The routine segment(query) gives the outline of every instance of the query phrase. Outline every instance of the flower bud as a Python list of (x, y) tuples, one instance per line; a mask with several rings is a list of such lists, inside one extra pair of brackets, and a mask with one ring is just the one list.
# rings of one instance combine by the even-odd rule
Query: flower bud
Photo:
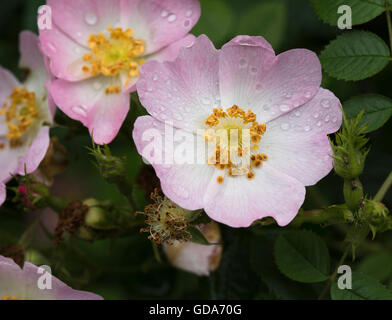
[(360, 123), (363, 113), (362, 111), (357, 118), (347, 120), (344, 114), (344, 125), (339, 133), (336, 134), (336, 141), (334, 145), (331, 141), (331, 146), (334, 152), (334, 168), (336, 173), (344, 179), (354, 179), (358, 177), (362, 174), (369, 149), (364, 146), (368, 143), (368, 139), (363, 134), (366, 129), (366, 125), (360, 125)]
[[(175, 240), (172, 244), (165, 243), (163, 247), (167, 257), (171, 264), (176, 267), (183, 270), (194, 273), (200, 276), (207, 276), (219, 267), (222, 255), (222, 245), (205, 245), (189, 242), (184, 243)], [(221, 233), (218, 224), (214, 222), (210, 222), (209, 224), (199, 225), (199, 229), (210, 243), (221, 243)]]
[(103, 208), (103, 204), (98, 201), (99, 200), (93, 199), (87, 199), (83, 201), (83, 204), (87, 206), (88, 210), (85, 216), (85, 224), (89, 227), (95, 229), (108, 229), (116, 227), (113, 225), (108, 212)]

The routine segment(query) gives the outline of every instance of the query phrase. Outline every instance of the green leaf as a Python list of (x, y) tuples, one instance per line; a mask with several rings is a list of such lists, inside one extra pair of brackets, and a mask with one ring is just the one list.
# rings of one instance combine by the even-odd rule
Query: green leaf
[(277, 48), (283, 39), (285, 33), (287, 17), (287, 9), (286, 2), (282, 0), (273, 0), (275, 1), (262, 2), (248, 8), (242, 16), (238, 23), (238, 27), (236, 31), (237, 34), (244, 34), (254, 36), (263, 36), (266, 40), (270, 42), (273, 48)]
[(226, 1), (222, 0), (201, 0), (202, 14), (196, 26), (192, 29), (192, 33), (197, 36), (202, 34), (206, 34), (214, 43), (217, 46), (223, 45), (227, 39), (226, 39), (231, 31), (234, 20), (233, 14), (230, 6), (228, 6)]
[(352, 10), (352, 24), (355, 25), (365, 23), (375, 18), (381, 14), (385, 11), (385, 0), (312, 0), (312, 4), (314, 9), (317, 14), (324, 22), (329, 24), (333, 26), (337, 26), (338, 19), (343, 15), (338, 13), (338, 8), (343, 5), (348, 5)]
[(310, 231), (289, 231), (280, 235), (275, 244), (275, 259), (280, 271), (288, 277), (296, 281), (308, 283), (319, 282), (326, 280), (329, 276), (330, 260), (328, 249), (322, 239)]
[(332, 300), (392, 300), (392, 293), (385, 287), (376, 280), (368, 276), (358, 272), (352, 272), (352, 289), (339, 289), (337, 282), (333, 283), (330, 291)]
[(376, 94), (364, 94), (352, 98), (344, 103), (343, 104), (343, 108), (346, 114), (347, 118), (354, 118), (364, 109), (364, 114), (361, 121), (361, 124), (367, 123), (367, 128), (365, 132), (371, 132), (378, 129), (385, 124), (392, 115), (392, 100), (384, 96)]
[(360, 264), (357, 269), (360, 272), (372, 277), (377, 280), (382, 282), (388, 279), (392, 274), (392, 254), (384, 252), (386, 253), (380, 253), (374, 254), (365, 258)]
[(333, 77), (343, 80), (350, 80), (355, 81), (364, 79), (372, 76), (378, 73), (388, 64), (390, 57), (390, 50), (383, 40), (373, 33), (362, 31), (350, 31), (339, 36), (329, 44), (321, 54), (320, 59), (323, 67), (326, 72)]
[(190, 231), (191, 237), (190, 242), (191, 240), (191, 242), (203, 245), (210, 245), (209, 241), (208, 241), (200, 230), (192, 226), (191, 226), (187, 229), (189, 233)]

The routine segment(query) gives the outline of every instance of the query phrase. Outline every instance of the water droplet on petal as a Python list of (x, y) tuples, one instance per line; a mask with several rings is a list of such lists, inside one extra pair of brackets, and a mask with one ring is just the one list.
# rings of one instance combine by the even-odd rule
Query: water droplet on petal
[(252, 67), (250, 71), (254, 76), (257, 72), (258, 70), (256, 67)]
[(323, 122), (319, 121), (315, 124), (319, 127), (320, 127), (322, 123)]
[(288, 112), (286, 111), (290, 110), (290, 106), (285, 104), (281, 104), (283, 105), (279, 105), (281, 106), (279, 107), (282, 112)]
[(325, 122), (329, 122), (330, 118), (330, 117), (331, 116), (327, 115), (324, 120)]
[(93, 13), (87, 13), (85, 16), (85, 20), (87, 24), (91, 25), (95, 25), (97, 23), (98, 19), (97, 15)]
[(184, 27), (189, 27), (191, 23), (191, 21), (189, 20), (185, 20), (184, 23)]
[(46, 44), (48, 45), (48, 47), (52, 52), (56, 53), (57, 51), (56, 47), (51, 43)]
[(103, 86), (102, 82), (100, 81), (95, 81), (93, 84), (93, 88), (97, 91), (101, 90)]
[(317, 119), (319, 117), (319, 113), (316, 113), (312, 116)]
[(169, 11), (163, 10), (161, 12), (161, 17), (163, 18), (167, 17), (169, 13), (167, 12)]
[(304, 98), (310, 98), (312, 95), (313, 94), (309, 91), (307, 91), (304, 96), (306, 97)]
[(325, 99), (324, 98), (321, 102), (321, 105), (325, 108), (329, 108), (330, 107), (330, 103), (329, 100)]
[(295, 115), (296, 117), (300, 117), (301, 116), (301, 112), (297, 110), (296, 112), (295, 110)]
[(338, 119), (336, 118), (338, 117), (334, 117), (332, 121), (334, 123), (336, 123)]
[(177, 18), (175, 14), (171, 14), (170, 16), (169, 14), (168, 21), (169, 22), (174, 22), (176, 19)]
[(185, 17), (189, 17), (192, 16), (193, 13), (192, 10), (187, 10), (185, 15), (187, 16)]
[(307, 124), (304, 128), (305, 131), (307, 132), (311, 130), (311, 127), (308, 125)]
[(281, 125), (281, 129), (285, 131), (287, 131), (289, 129), (290, 125), (288, 123), (284, 123)]
[(82, 117), (87, 117), (87, 112), (85, 107), (83, 106), (74, 106), (72, 109), (73, 112), (78, 115)]
[(154, 74), (152, 79), (154, 80), (152, 81), (157, 81), (158, 79), (158, 75), (156, 74)]
[(247, 63), (245, 59), (243, 58), (242, 57), (239, 61), (240, 68), (241, 67), (245, 67)]

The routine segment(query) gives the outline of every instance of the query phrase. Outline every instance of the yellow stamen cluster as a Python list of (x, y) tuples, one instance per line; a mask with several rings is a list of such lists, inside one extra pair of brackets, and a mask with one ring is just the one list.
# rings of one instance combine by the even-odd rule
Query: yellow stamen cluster
[[(23, 143), (21, 139), (22, 137), (30, 127), (35, 119), (38, 115), (37, 104), (35, 94), (36, 93), (27, 91), (25, 88), (14, 88), (9, 98), (9, 104), (5, 103), (3, 105), (0, 109), (0, 116), (3, 115), (8, 128), (8, 132), (6, 136), (10, 143), (11, 148), (20, 147)], [(4, 144), (0, 145), (0, 150), (4, 148)]]
[[(141, 57), (145, 52), (145, 46), (143, 41), (133, 37), (133, 29), (128, 29), (124, 30), (120, 27), (114, 28), (110, 26), (106, 29), (111, 33), (108, 37), (102, 32), (97, 34), (90, 35), (88, 42), (88, 46), (91, 51), (83, 56), (83, 60), (89, 64), (82, 67), (82, 71), (93, 76), (101, 75), (108, 76), (118, 76), (122, 71), (126, 73), (127, 79), (124, 85), (128, 84), (130, 79), (139, 76), (139, 68), (145, 61)], [(106, 92), (107, 94), (118, 93), (119, 86), (110, 86)]]
[[(215, 152), (207, 161), (209, 165), (213, 165), (220, 170), (227, 170), (229, 176), (234, 177), (240, 175), (245, 175), (249, 179), (253, 179), (255, 175), (253, 169), (258, 168), (262, 165), (263, 161), (266, 161), (268, 157), (264, 154), (260, 153), (255, 153), (259, 148), (258, 144), (266, 131), (266, 124), (256, 122), (256, 114), (249, 110), (247, 112), (235, 105), (225, 111), (220, 108), (213, 109), (213, 113), (206, 118), (205, 123), (210, 129), (223, 129), (229, 131), (234, 129), (239, 131), (239, 139), (236, 153), (240, 157), (250, 156), (250, 163), (245, 166), (239, 167), (232, 162), (230, 148), (233, 148), (230, 141), (225, 145), (218, 140)], [(242, 144), (242, 135), (241, 130), (249, 128), (250, 138), (250, 146), (251, 150), (247, 150)], [(206, 130), (204, 134), (205, 140), (209, 142), (214, 140), (215, 136), (210, 130)], [(218, 184), (224, 183), (224, 176), (218, 176), (216, 180)], [(239, 121), (233, 121), (233, 119), (239, 119)], [(230, 138), (230, 133), (227, 134)], [(249, 154), (253, 151), (252, 155)]]
[(149, 240), (154, 241), (156, 244), (161, 245), (165, 242), (171, 244), (176, 240), (183, 242), (189, 241), (191, 236), (187, 229), (191, 220), (189, 220), (190, 211), (184, 209), (178, 206), (167, 198), (161, 195), (157, 188), (150, 196), (154, 203), (147, 206), (143, 212), (138, 212), (135, 214), (143, 214), (147, 217), (145, 221), (148, 226), (139, 231), (149, 233)]
[(10, 296), (6, 295), (2, 297), (1, 298), (0, 300), (24, 300), (22, 299), (14, 296)]

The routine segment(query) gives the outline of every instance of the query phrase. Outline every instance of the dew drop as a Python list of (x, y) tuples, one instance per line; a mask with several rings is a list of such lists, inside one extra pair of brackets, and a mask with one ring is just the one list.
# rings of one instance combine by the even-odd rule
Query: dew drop
[(187, 10), (185, 14), (186, 16), (187, 17), (193, 16), (191, 15), (193, 14), (192, 10)]
[(312, 95), (313, 94), (309, 91), (307, 91), (304, 96), (306, 97), (304, 98), (310, 98)]
[(255, 75), (257, 73), (258, 69), (256, 67), (252, 67), (250, 71), (251, 73), (251, 74)]
[(320, 121), (319, 120), (316, 124), (316, 126), (321, 127), (322, 122)]
[(101, 82), (99, 81), (95, 81), (93, 84), (93, 88), (97, 91), (101, 90), (103, 86)]
[(300, 111), (296, 111), (295, 114), (296, 117), (300, 117), (301, 116), (301, 112)]
[(309, 125), (306, 125), (304, 128), (305, 131), (308, 132), (312, 129), (311, 128)]
[(158, 75), (154, 74), (152, 79), (154, 80), (152, 81), (157, 81), (158, 79)]
[(86, 107), (80, 106), (74, 106), (72, 109), (73, 112), (78, 115), (83, 117), (87, 117), (87, 112), (85, 108)]
[(312, 116), (316, 119), (319, 118), (319, 113), (316, 113)]
[(191, 21), (189, 20), (185, 20), (184, 23), (184, 27), (189, 27), (191, 23)]
[(176, 19), (177, 18), (175, 14), (171, 14), (170, 16), (169, 14), (168, 21), (169, 22), (174, 22)]
[(284, 123), (281, 125), (281, 129), (285, 131), (287, 131), (289, 129), (290, 125), (288, 123)]
[(329, 100), (325, 99), (324, 98), (321, 102), (321, 105), (325, 108), (329, 108), (330, 107), (330, 103)]
[(91, 25), (95, 25), (98, 21), (98, 18), (96, 14), (92, 13), (87, 13), (85, 16), (85, 20), (87, 24)]
[(290, 110), (290, 106), (285, 104), (281, 104), (283, 105), (279, 105), (281, 106), (279, 107), (282, 112), (286, 112), (286, 111)]
[(337, 117), (334, 117), (332, 121), (334, 123), (338, 122), (337, 121)]
[(163, 18), (167, 17), (169, 13), (167, 12), (169, 11), (163, 10), (161, 12), (161, 17)]
[(239, 61), (240, 68), (241, 67), (245, 67), (247, 63), (245, 59), (243, 58), (242, 57)]
[(325, 122), (329, 122), (330, 118), (330, 117), (331, 116), (327, 115), (324, 120)]
[(51, 43), (48, 43), (48, 47), (52, 52), (56, 53), (57, 51), (56, 47)]

